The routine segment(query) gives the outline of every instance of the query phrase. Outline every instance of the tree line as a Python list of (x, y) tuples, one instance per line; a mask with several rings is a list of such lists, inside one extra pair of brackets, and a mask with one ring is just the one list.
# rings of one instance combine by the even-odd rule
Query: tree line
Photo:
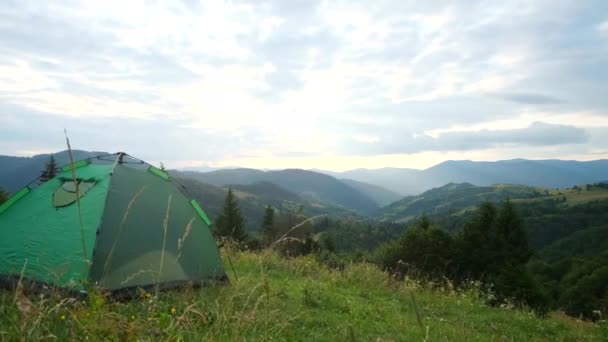
[[(382, 245), (368, 258), (396, 276), (414, 276), (431, 280), (449, 279), (458, 286), (471, 281), (480, 281), (493, 296), (492, 303), (502, 303), (508, 301), (513, 301), (528, 305), (540, 311), (547, 307), (547, 299), (536, 279), (529, 272), (526, 265), (532, 254), (528, 244), (522, 220), (511, 203), (507, 200), (499, 208), (488, 202), (481, 204), (476, 214), (465, 226), (462, 232), (454, 236), (434, 226), (428, 218), (424, 217), (413, 227), (407, 230), (400, 238)], [(256, 239), (246, 232), (243, 218), (240, 212), (234, 191), (229, 188), (222, 211), (215, 221), (214, 232), (219, 239), (228, 239), (239, 242), (250, 248), (263, 248), (272, 246), (279, 241), (278, 249), (286, 254), (293, 255), (307, 254), (313, 252), (333, 253), (335, 249), (335, 240), (331, 235), (321, 233), (317, 239), (313, 235), (312, 225), (290, 230), (306, 219), (303, 215), (290, 211), (278, 215), (272, 207), (266, 206), (263, 222), (260, 228), (260, 237)]]
[(259, 234), (252, 234), (247, 232), (244, 218), (241, 212), (233, 189), (229, 188), (221, 211), (214, 223), (212, 231), (218, 240), (229, 240), (238, 244), (243, 248), (256, 250), (271, 247), (275, 248), (285, 255), (293, 256), (309, 254), (327, 245), (331, 247), (331, 243), (319, 244), (317, 240), (313, 237), (314, 233), (312, 224), (306, 216), (302, 214), (302, 207), (279, 211), (269, 205), (265, 207), (263, 221), (259, 229)]
[[(446, 222), (435, 223), (424, 216), (404, 230), (404, 224), (398, 224), (359, 219), (335, 219), (324, 217), (312, 222), (302, 212), (302, 208), (276, 209), (269, 205), (265, 206), (263, 220), (257, 233), (248, 232), (234, 190), (229, 188), (221, 211), (211, 229), (218, 240), (232, 240), (243, 248), (252, 249), (274, 248), (286, 256), (313, 254), (322, 262), (331, 267), (343, 267), (345, 263), (356, 260), (372, 261), (398, 278), (408, 276), (435, 282), (449, 281), (457, 286), (465, 286), (473, 281), (481, 283), (491, 304), (512, 303), (527, 305), (542, 313), (551, 308), (561, 308), (570, 315), (592, 318), (608, 310), (608, 253), (601, 243), (608, 241), (608, 225), (582, 232), (577, 239), (586, 241), (590, 238), (598, 242), (597, 253), (575, 257), (572, 248), (551, 250), (554, 256), (550, 261), (533, 255), (529, 237), (533, 236), (532, 243), (537, 243), (539, 233), (527, 231), (520, 213), (509, 200), (498, 205), (488, 202), (482, 203), (473, 214), (462, 218), (462, 228), (449, 234), (445, 229)], [(546, 201), (522, 208), (529, 225), (538, 226), (539, 215), (534, 215), (535, 211), (545, 212), (539, 206), (553, 204)], [(52, 155), (41, 172), (40, 183), (45, 182), (56, 176), (58, 168)], [(600, 202), (588, 204), (583, 212), (597, 218), (596, 211), (606, 208)], [(9, 194), (0, 188), (0, 205), (8, 199)], [(566, 216), (581, 221), (577, 211)], [(546, 226), (540, 234), (546, 240), (549, 233)], [(568, 227), (573, 225), (567, 217), (561, 222)], [(587, 185), (587, 187), (604, 187), (608, 184)], [(552, 225), (550, 230), (563, 229)], [(574, 246), (583, 245), (570, 241)]]
[(465, 285), (472, 281), (481, 282), (484, 290), (491, 295), (489, 302), (493, 304), (507, 303), (524, 304), (544, 313), (548, 306), (548, 300), (540, 285), (525, 265), (533, 254), (528, 244), (522, 220), (510, 201), (506, 201), (498, 207), (490, 202), (481, 203), (471, 220), (466, 222), (463, 230), (455, 235), (451, 235), (435, 226), (424, 216), (416, 225), (405, 232), (398, 240), (384, 244), (377, 251), (376, 260), (384, 268), (395, 275), (414, 275), (419, 278), (434, 280), (443, 280), (447, 279), (457, 285)]
[[(213, 230), (217, 238), (238, 241), (243, 248), (252, 249), (273, 248), (288, 256), (312, 254), (320, 261), (331, 267), (341, 268), (348, 262), (362, 260), (374, 263), (396, 277), (411, 277), (439, 284), (449, 282), (453, 285), (463, 287), (476, 283), (486, 295), (488, 303), (494, 305), (505, 304), (526, 305), (542, 315), (550, 309), (560, 308), (572, 315), (595, 319), (598, 312), (608, 312), (608, 268), (606, 261), (607, 252), (593, 259), (566, 262), (550, 265), (538, 263), (529, 244), (523, 218), (511, 202), (507, 200), (497, 205), (490, 202), (480, 204), (458, 232), (449, 233), (424, 216), (403, 232), (403, 224), (399, 225), (348, 220), (340, 221), (325, 217), (314, 223), (306, 222), (307, 217), (296, 210), (278, 210), (269, 206), (265, 208), (263, 222), (256, 234), (247, 233), (234, 191), (229, 189), (221, 214), (217, 217)], [(558, 285), (552, 277), (563, 278)], [(305, 221), (303, 226), (291, 229)], [(398, 235), (396, 226), (401, 226)], [(361, 244), (365, 240), (369, 245)]]

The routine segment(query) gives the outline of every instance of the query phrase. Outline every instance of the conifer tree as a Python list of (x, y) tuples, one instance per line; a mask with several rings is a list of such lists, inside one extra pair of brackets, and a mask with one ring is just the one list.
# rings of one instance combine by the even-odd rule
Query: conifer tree
[(423, 215), (420, 219), (417, 225), (420, 229), (427, 231), (431, 228), (431, 222), (427, 216), (425, 215)]
[(524, 228), (522, 219), (516, 211), (513, 205), (510, 201), (505, 201), (499, 209), (495, 223), (495, 229), (499, 239), (502, 243), (502, 252), (505, 263), (512, 264), (523, 264), (528, 261), (532, 254), (528, 244), (527, 237)]
[(321, 235), (321, 236), (319, 240), (320, 247), (328, 251), (333, 253), (336, 249), (336, 245), (335, 238), (331, 235), (326, 232)]
[(483, 202), (479, 207), (475, 215), (470, 221), (465, 224), (463, 232), (459, 240), (459, 255), (458, 259), (461, 264), (461, 271), (464, 278), (480, 279), (492, 269), (500, 267), (500, 263), (496, 255), (501, 253), (496, 249), (499, 242), (496, 238), (494, 233), (494, 229), (497, 210), (494, 204), (487, 202)]
[(231, 188), (230, 188), (225, 200), (222, 212), (217, 218), (215, 228), (215, 232), (218, 236), (228, 238), (237, 241), (245, 241), (247, 234), (244, 225), (244, 220), (242, 216), (236, 199)]
[(274, 209), (269, 205), (265, 208), (265, 212), (261, 229), (264, 241), (267, 245), (271, 244), (276, 237), (276, 229), (274, 221)]
[(469, 278), (481, 280), (485, 283), (494, 285), (493, 291), (496, 298), (491, 303), (498, 303), (508, 300), (522, 301), (540, 312), (546, 309), (547, 298), (537, 281), (526, 268), (526, 264), (531, 256), (522, 219), (510, 202), (506, 201), (498, 209), (492, 204), (487, 202), (480, 205), (475, 217), (466, 224), (460, 240), (461, 268), (465, 279)]
[(385, 245), (379, 250), (378, 255), (379, 260), (384, 267), (389, 270), (396, 273), (409, 272), (415, 272), (422, 276), (427, 276), (432, 278), (446, 276), (447, 267), (453, 258), (453, 239), (449, 234), (433, 226), (430, 220), (424, 215), (416, 225), (406, 230), (399, 240), (394, 241)]
[(51, 155), (48, 162), (46, 163), (44, 168), (41, 173), (40, 179), (40, 183), (43, 183), (53, 178), (57, 175), (57, 170), (58, 166), (57, 165), (55, 159), (53, 155)]

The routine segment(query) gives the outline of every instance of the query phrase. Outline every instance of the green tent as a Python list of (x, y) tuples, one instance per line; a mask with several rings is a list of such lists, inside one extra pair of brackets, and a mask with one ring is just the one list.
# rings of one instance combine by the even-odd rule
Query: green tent
[(20, 277), (35, 284), (51, 285), (83, 292), (86, 284), (112, 291), (118, 291), (158, 286), (164, 288), (185, 284), (199, 285), (227, 280), (218, 249), (210, 230), (211, 223), (197, 202), (187, 197), (187, 189), (176, 183), (163, 171), (123, 153), (119, 153), (77, 162), (58, 170), (58, 176), (40, 185), (35, 181), (15, 194), (0, 207), (0, 281), (5, 284), (15, 283)]

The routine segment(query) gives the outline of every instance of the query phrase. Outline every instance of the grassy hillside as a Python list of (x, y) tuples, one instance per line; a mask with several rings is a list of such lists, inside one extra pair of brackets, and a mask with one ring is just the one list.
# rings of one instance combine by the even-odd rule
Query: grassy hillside
[(483, 187), (477, 186), (467, 183), (456, 184), (450, 182), (449, 184), (427, 191), (420, 195), (416, 196), (408, 196), (381, 209), (378, 217), (384, 220), (389, 220), (401, 222), (406, 222), (414, 218), (423, 214), (428, 215), (458, 214), (463, 211), (475, 208), (480, 203), (484, 201), (500, 201), (508, 198), (513, 199), (523, 199), (534, 198), (542, 196), (542, 190), (524, 186), (512, 185), (498, 185)]
[(509, 199), (515, 203), (530, 205), (550, 201), (560, 202), (560, 209), (608, 199), (608, 186), (594, 185), (584, 185), (563, 189), (553, 189), (503, 184), (488, 186), (476, 186), (469, 183), (450, 183), (445, 185), (425, 192), (416, 196), (408, 196), (381, 209), (378, 214), (378, 218), (385, 220), (392, 220), (405, 222), (421, 214), (432, 215), (458, 215), (470, 209), (474, 208), (483, 201), (499, 201)]
[(426, 192), (417, 196), (410, 196), (381, 209), (378, 219), (407, 223), (423, 214), (431, 217), (433, 221), (449, 231), (459, 230), (470, 217), (477, 205), (484, 201), (498, 201), (509, 199), (516, 205), (525, 220), (530, 244), (537, 251), (548, 245), (577, 232), (608, 222), (608, 186), (599, 184), (576, 186), (572, 188), (556, 190), (515, 185), (498, 185), (483, 187), (465, 184), (450, 184)]
[(400, 220), (406, 223), (406, 232), (411, 225), (412, 219), (424, 214), (439, 228), (452, 232), (461, 231), (466, 224), (470, 224), (476, 212), (473, 208), (483, 201), (489, 200), (495, 202), (509, 198), (523, 219), (523, 228), (527, 236), (527, 244), (536, 255), (527, 263), (527, 267), (548, 296), (550, 306), (561, 308), (571, 315), (577, 316), (582, 313), (586, 318), (592, 318), (596, 310), (604, 311), (608, 302), (608, 282), (608, 232), (606, 224), (608, 220), (608, 185), (604, 184), (587, 185), (558, 190), (506, 185), (499, 185), (488, 187), (479, 187), (468, 184), (450, 184), (443, 187), (431, 190), (418, 196), (412, 196), (385, 208), (384, 217)]
[[(30, 340), (54, 339), (125, 340), (235, 340), (261, 341), (280, 340), (303, 341), (504, 341), (600, 341), (608, 336), (607, 325), (596, 325), (575, 320), (557, 312), (542, 320), (528, 311), (509, 308), (492, 308), (485, 305), (474, 287), (467, 291), (457, 292), (447, 288), (435, 289), (410, 281), (396, 281), (370, 264), (352, 264), (342, 271), (330, 270), (320, 265), (311, 257), (284, 259), (268, 252), (260, 254), (229, 252), (235, 270), (230, 272), (232, 286), (185, 290), (162, 293), (158, 299), (142, 291), (141, 299), (116, 303), (97, 294), (85, 300), (75, 300), (58, 297), (42, 298), (30, 295), (29, 300), (17, 297), (22, 309), (17, 308), (14, 292), (0, 292), (0, 340), (14, 340), (20, 337)], [(24, 306), (30, 299), (32, 305)]]

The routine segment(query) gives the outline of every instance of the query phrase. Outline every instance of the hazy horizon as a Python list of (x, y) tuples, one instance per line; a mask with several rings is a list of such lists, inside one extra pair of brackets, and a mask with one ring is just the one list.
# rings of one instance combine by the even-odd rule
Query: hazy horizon
[[(171, 169), (179, 171), (192, 171), (205, 172), (219, 170), (244, 169), (253, 169), (261, 171), (274, 171), (292, 169), (300, 169), (312, 171), (339, 173), (347, 171), (366, 170), (395, 169), (410, 169), (423, 171), (447, 162), (504, 162), (520, 160), (533, 161), (541, 161), (554, 160), (558, 161), (589, 162), (607, 160), (607, 158), (602, 158), (585, 160), (567, 159), (543, 159), (514, 158), (510, 159), (484, 160), (458, 159), (447, 159), (424, 168), (408, 167), (399, 167), (387, 166), (366, 168), (362, 167), (333, 169), (313, 167), (314, 168), (286, 167), (280, 167), (272, 168), (264, 167), (258, 168), (245, 165), (230, 165), (216, 166), (203, 164), (198, 166), (172, 167), (163, 161), (152, 160), (144, 160), (144, 161), (158, 166), (161, 162), (167, 169)], [(66, 150), (60, 150), (47, 153), (32, 155), (8, 155), (0, 154), (0, 156), (19, 157), (33, 157), (39, 155), (49, 155), (68, 151)], [(112, 154), (117, 152), (87, 151), (76, 149), (72, 151), (95, 152), (108, 153)], [(128, 152), (124, 152), (136, 158), (140, 158), (136, 155), (133, 155)]]
[(442, 3), (395, 1), (173, 1), (157, 3), (109, 1), (94, 3), (8, 1), (0, 4), (0, 154), (28, 156), (66, 149), (63, 128), (68, 130), (73, 148), (85, 150), (124, 151), (152, 163), (162, 162), (170, 168), (239, 166), (260, 169), (302, 168), (336, 171), (390, 167), (424, 169), (448, 160), (492, 161), (518, 159), (608, 160), (608, 3), (601, 1), (448, 2)]

